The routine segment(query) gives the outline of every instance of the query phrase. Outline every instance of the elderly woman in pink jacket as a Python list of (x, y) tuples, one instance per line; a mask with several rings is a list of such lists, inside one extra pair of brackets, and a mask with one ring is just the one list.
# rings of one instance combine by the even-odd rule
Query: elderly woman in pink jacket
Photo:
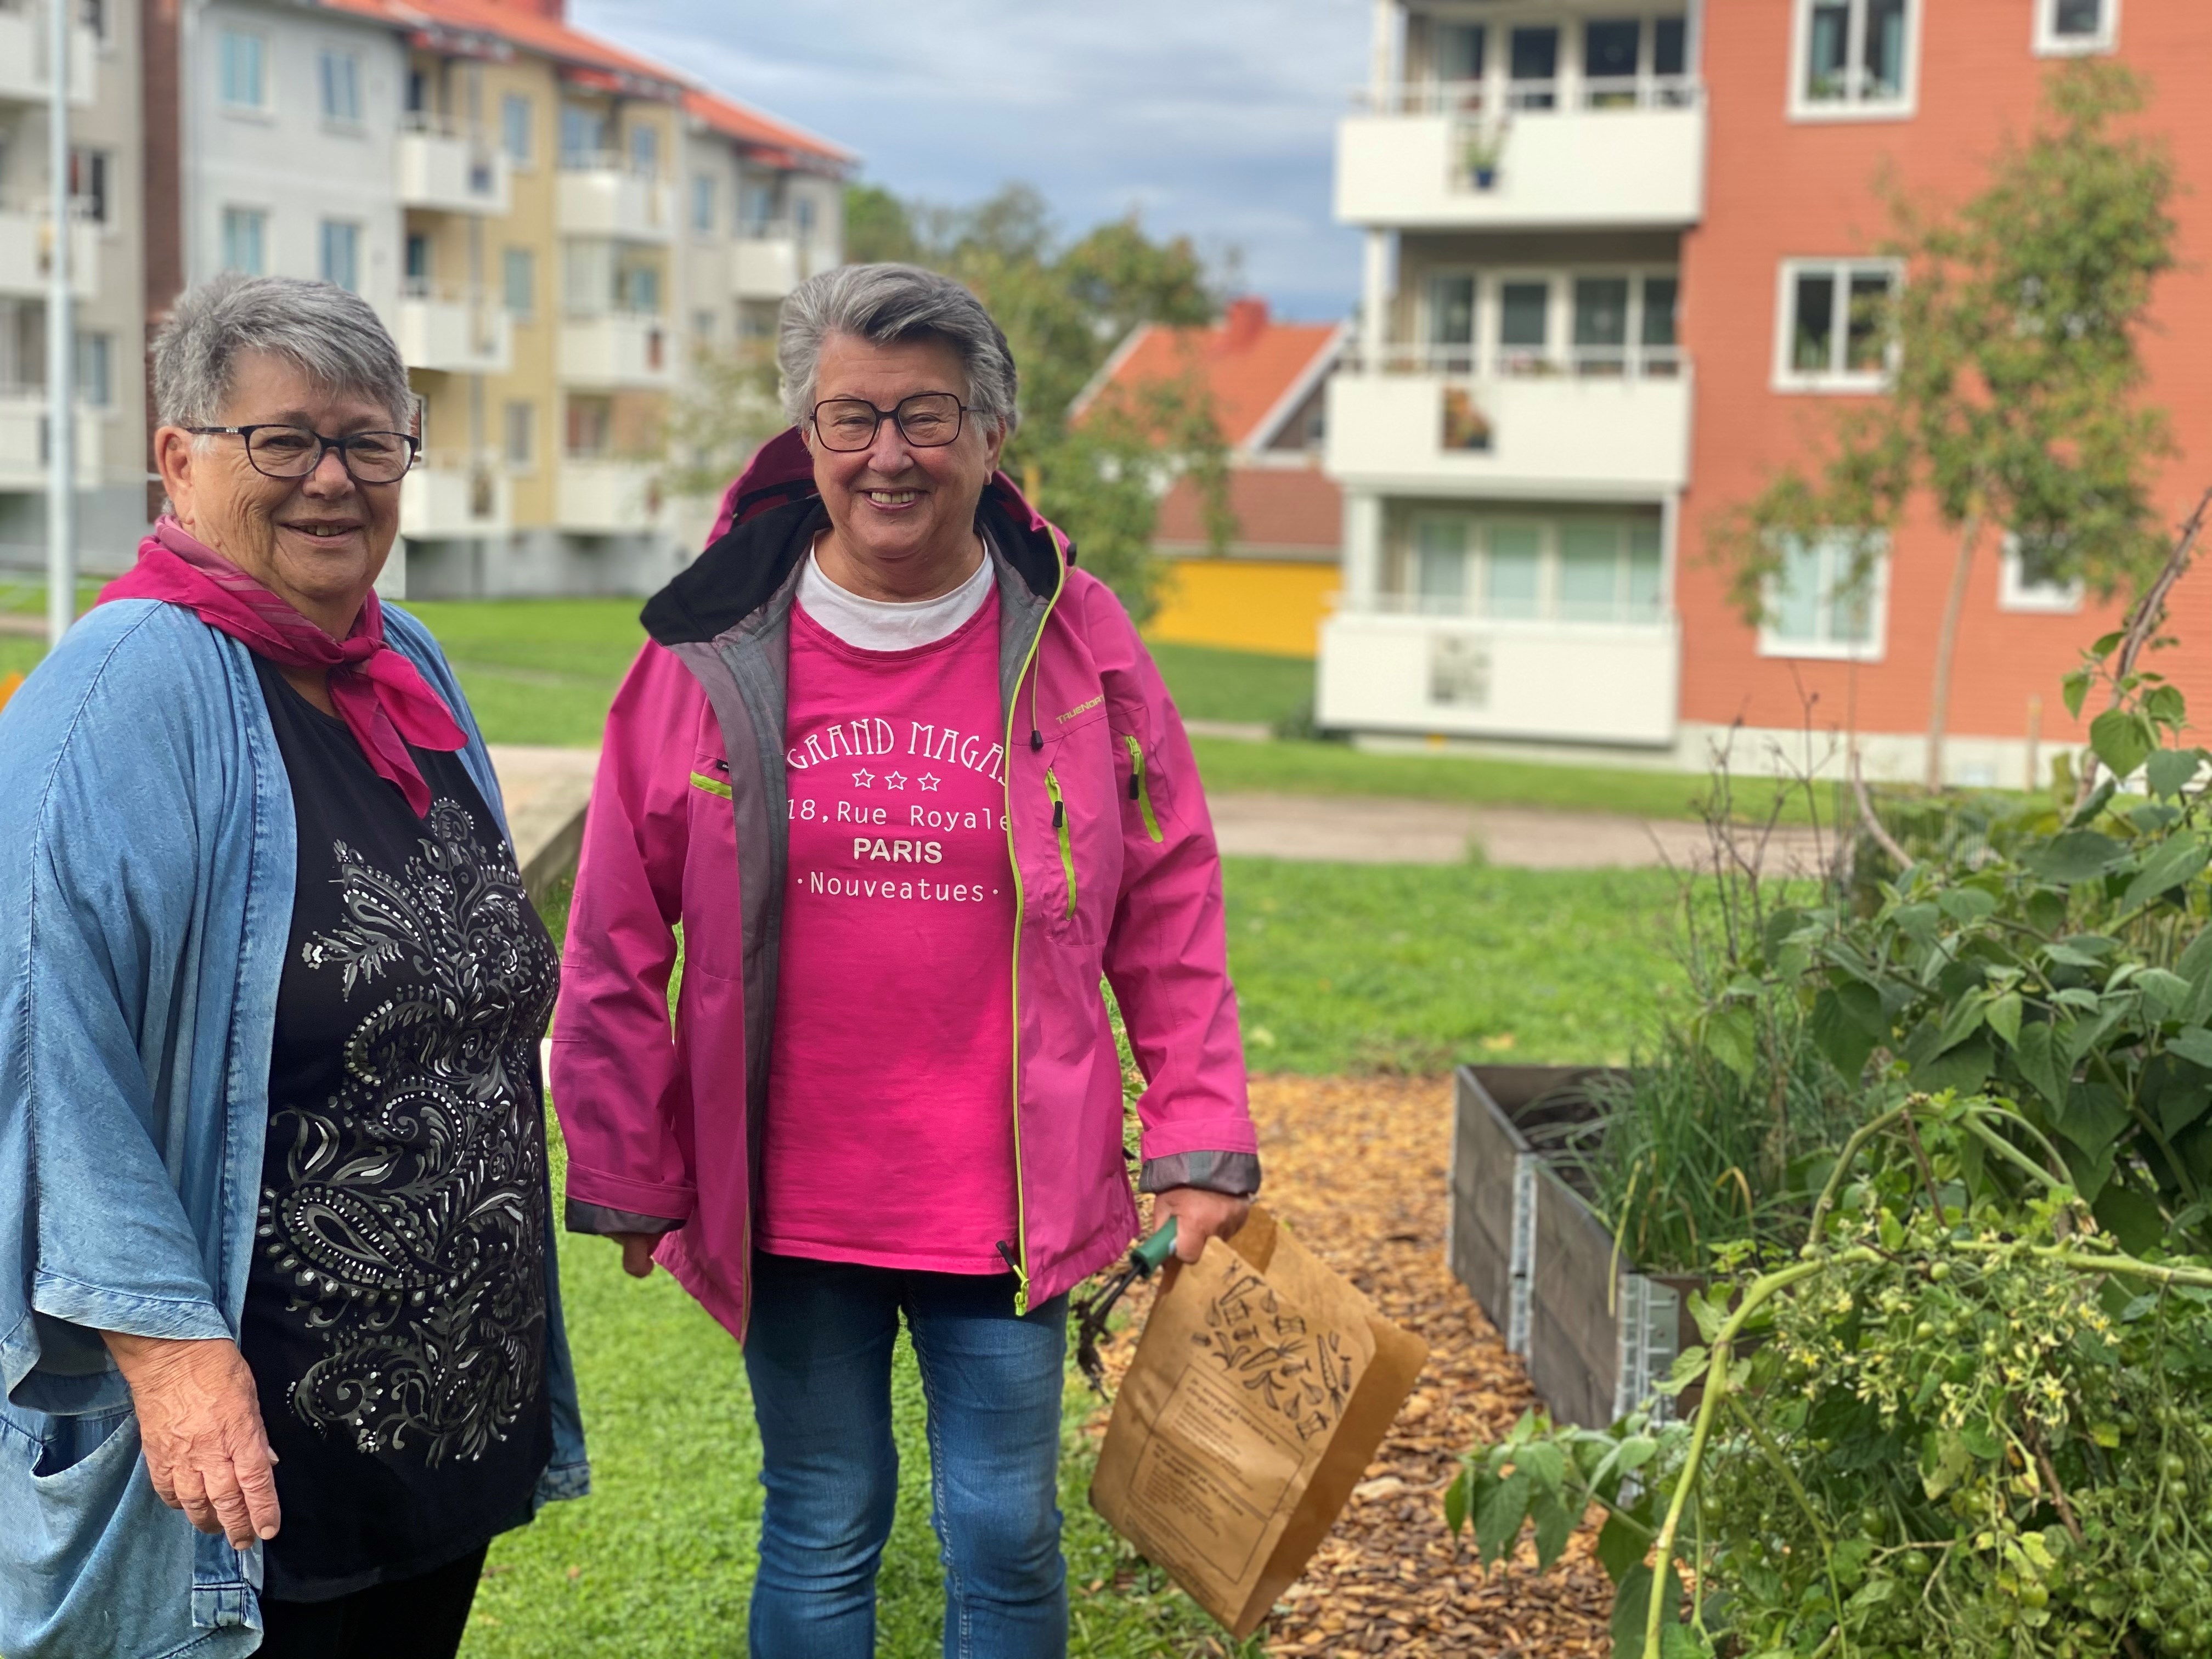
[[(758, 1659), (861, 1659), (873, 1651), (875, 1576), (896, 1491), (889, 1379), (900, 1317), (909, 1328), (928, 1402), (934, 1512), (947, 1581), (945, 1652), (1023, 1659), (1065, 1652), (1067, 1613), (1055, 1482), (1067, 1291), (1119, 1256), (1136, 1232), (1116, 1052), (1099, 983), (1110, 982), (1144, 1075), (1140, 1178), (1187, 1260), (1240, 1224), (1260, 1178), (1225, 950), (1219, 862), (1191, 752), (1173, 702), (1121, 605), (996, 467), (1016, 418), (1016, 369), (1003, 334), (965, 288), (918, 268), (879, 264), (823, 272), (785, 302), (779, 355), (792, 430), (767, 445), (730, 494), (717, 538), (642, 613), (650, 638), (614, 703), (586, 830), (554, 1031), (552, 1086), (568, 1149), (568, 1225), (619, 1239), (630, 1273), (663, 1264), (742, 1342), (762, 1437), (766, 1506), (749, 1626)], [(684, 968), (672, 1034), (666, 996), (680, 933)]]

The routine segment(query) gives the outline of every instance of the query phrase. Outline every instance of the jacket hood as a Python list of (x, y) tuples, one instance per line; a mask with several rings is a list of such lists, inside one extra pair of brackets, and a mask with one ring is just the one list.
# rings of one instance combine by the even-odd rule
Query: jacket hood
[[(763, 445), (726, 491), (709, 540), (700, 556), (647, 601), (640, 616), (648, 635), (663, 647), (712, 641), (769, 602), (829, 521), (813, 479), (812, 461), (799, 429), (794, 426)], [(978, 505), (976, 527), (1040, 598), (1049, 598), (1076, 557), (1075, 544), (1030, 505), (1005, 471), (994, 471)]]

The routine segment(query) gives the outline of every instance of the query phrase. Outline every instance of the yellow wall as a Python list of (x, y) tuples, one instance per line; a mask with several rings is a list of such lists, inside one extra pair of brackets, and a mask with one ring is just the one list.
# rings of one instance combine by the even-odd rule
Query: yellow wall
[(1172, 561), (1162, 588), (1162, 607), (1146, 630), (1149, 637), (1161, 641), (1311, 658), (1317, 655), (1320, 625), (1329, 611), (1329, 599), (1340, 587), (1340, 573), (1334, 563), (1200, 558)]

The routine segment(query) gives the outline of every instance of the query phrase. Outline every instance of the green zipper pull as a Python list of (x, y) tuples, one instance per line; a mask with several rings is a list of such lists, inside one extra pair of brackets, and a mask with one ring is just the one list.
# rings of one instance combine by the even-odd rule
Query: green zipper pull
[(1048, 794), (1054, 805), (1053, 826), (1055, 832), (1059, 855), (1067, 887), (1066, 917), (1073, 918), (1077, 908), (1077, 877), (1064, 799), (1054, 771), (1048, 768), (1045, 775)]
[(1140, 805), (1143, 819), (1151, 840), (1157, 843), (1164, 841), (1149, 796), (1141, 744), (1134, 734), (1125, 734), (1124, 741), (1131, 759), (1132, 769), (1130, 798)]

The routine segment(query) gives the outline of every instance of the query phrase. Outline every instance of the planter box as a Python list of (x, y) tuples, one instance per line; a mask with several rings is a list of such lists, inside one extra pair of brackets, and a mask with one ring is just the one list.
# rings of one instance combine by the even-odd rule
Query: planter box
[(1585, 1087), (1600, 1067), (1461, 1066), (1456, 1073), (1448, 1254), (1450, 1267), (1527, 1365), (1533, 1382), (1558, 1421), (1601, 1428), (1649, 1401), (1662, 1417), (1681, 1404), (1652, 1394), (1680, 1352), (1699, 1340), (1685, 1304), (1686, 1293), (1704, 1282), (1696, 1277), (1647, 1274), (1617, 1255), (1612, 1233), (1540, 1145), (1545, 1128), (1588, 1121), (1596, 1114)]

